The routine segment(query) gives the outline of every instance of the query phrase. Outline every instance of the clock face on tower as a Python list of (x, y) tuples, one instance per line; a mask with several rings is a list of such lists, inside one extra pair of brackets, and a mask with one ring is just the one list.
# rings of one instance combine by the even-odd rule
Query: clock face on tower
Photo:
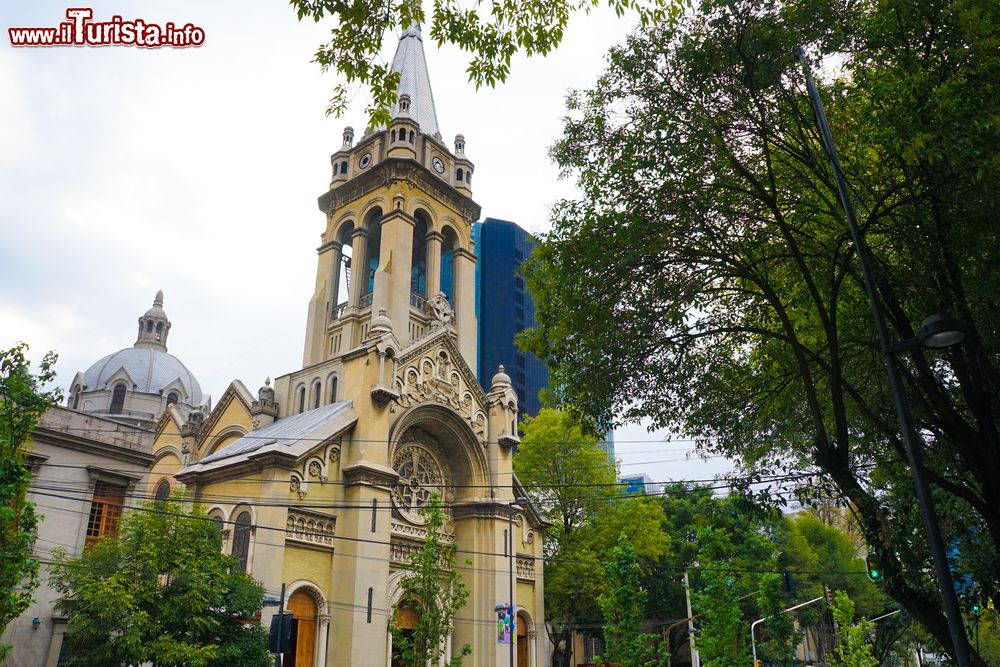
[(445, 170), (445, 166), (443, 162), (439, 157), (435, 156), (432, 160), (432, 165), (434, 169), (438, 174), (442, 174)]
[(370, 152), (366, 152), (360, 159), (359, 164), (360, 168), (363, 169), (367, 168), (371, 163), (372, 158)]

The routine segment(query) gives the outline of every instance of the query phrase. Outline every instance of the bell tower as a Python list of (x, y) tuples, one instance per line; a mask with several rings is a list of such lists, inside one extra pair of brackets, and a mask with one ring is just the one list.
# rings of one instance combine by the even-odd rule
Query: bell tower
[(452, 327), (465, 362), (476, 372), (475, 258), (470, 225), (480, 216), (480, 207), (472, 200), (471, 179), (475, 167), (465, 156), (465, 137), (457, 135), (452, 147), (446, 145), (439, 130), (419, 26), (411, 26), (401, 35), (391, 69), (400, 74), (399, 98), (387, 127), (366, 130), (357, 143), (351, 126), (344, 129), (342, 147), (331, 156), (332, 173), (329, 191), (319, 198), (319, 207), (326, 216), (326, 226), (320, 242), (315, 290), (309, 305), (303, 364), (309, 366), (340, 357), (358, 347), (368, 338), (372, 321), (383, 309), (396, 339), (404, 348), (439, 327)]

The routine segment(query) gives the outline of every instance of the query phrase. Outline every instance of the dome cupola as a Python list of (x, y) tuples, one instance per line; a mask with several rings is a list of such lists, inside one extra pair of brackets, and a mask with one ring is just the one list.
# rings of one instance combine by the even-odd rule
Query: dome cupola
[(139, 326), (135, 347), (144, 347), (167, 351), (166, 340), (171, 324), (163, 308), (163, 293), (160, 289), (155, 296), (152, 307), (143, 314), (138, 320)]

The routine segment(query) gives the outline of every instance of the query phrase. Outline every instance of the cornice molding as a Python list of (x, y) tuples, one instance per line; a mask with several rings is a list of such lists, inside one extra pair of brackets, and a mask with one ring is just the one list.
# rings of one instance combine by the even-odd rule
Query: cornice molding
[(449, 206), (456, 211), (468, 222), (479, 219), (481, 212), (481, 207), (469, 197), (464, 195), (435, 175), (425, 167), (413, 159), (389, 157), (379, 162), (363, 173), (337, 186), (318, 198), (318, 206), (322, 212), (329, 214), (378, 189), (390, 186), (393, 182), (402, 181), (407, 182)]

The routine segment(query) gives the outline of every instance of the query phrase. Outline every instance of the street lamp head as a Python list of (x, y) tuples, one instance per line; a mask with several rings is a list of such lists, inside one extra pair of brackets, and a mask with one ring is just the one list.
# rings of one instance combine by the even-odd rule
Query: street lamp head
[(917, 338), (923, 346), (937, 349), (950, 347), (959, 343), (965, 338), (968, 328), (964, 322), (948, 315), (938, 313), (927, 317), (922, 323), (917, 333)]
[(509, 503), (513, 506), (527, 507), (529, 504), (528, 498), (524, 497), (518, 497)]

